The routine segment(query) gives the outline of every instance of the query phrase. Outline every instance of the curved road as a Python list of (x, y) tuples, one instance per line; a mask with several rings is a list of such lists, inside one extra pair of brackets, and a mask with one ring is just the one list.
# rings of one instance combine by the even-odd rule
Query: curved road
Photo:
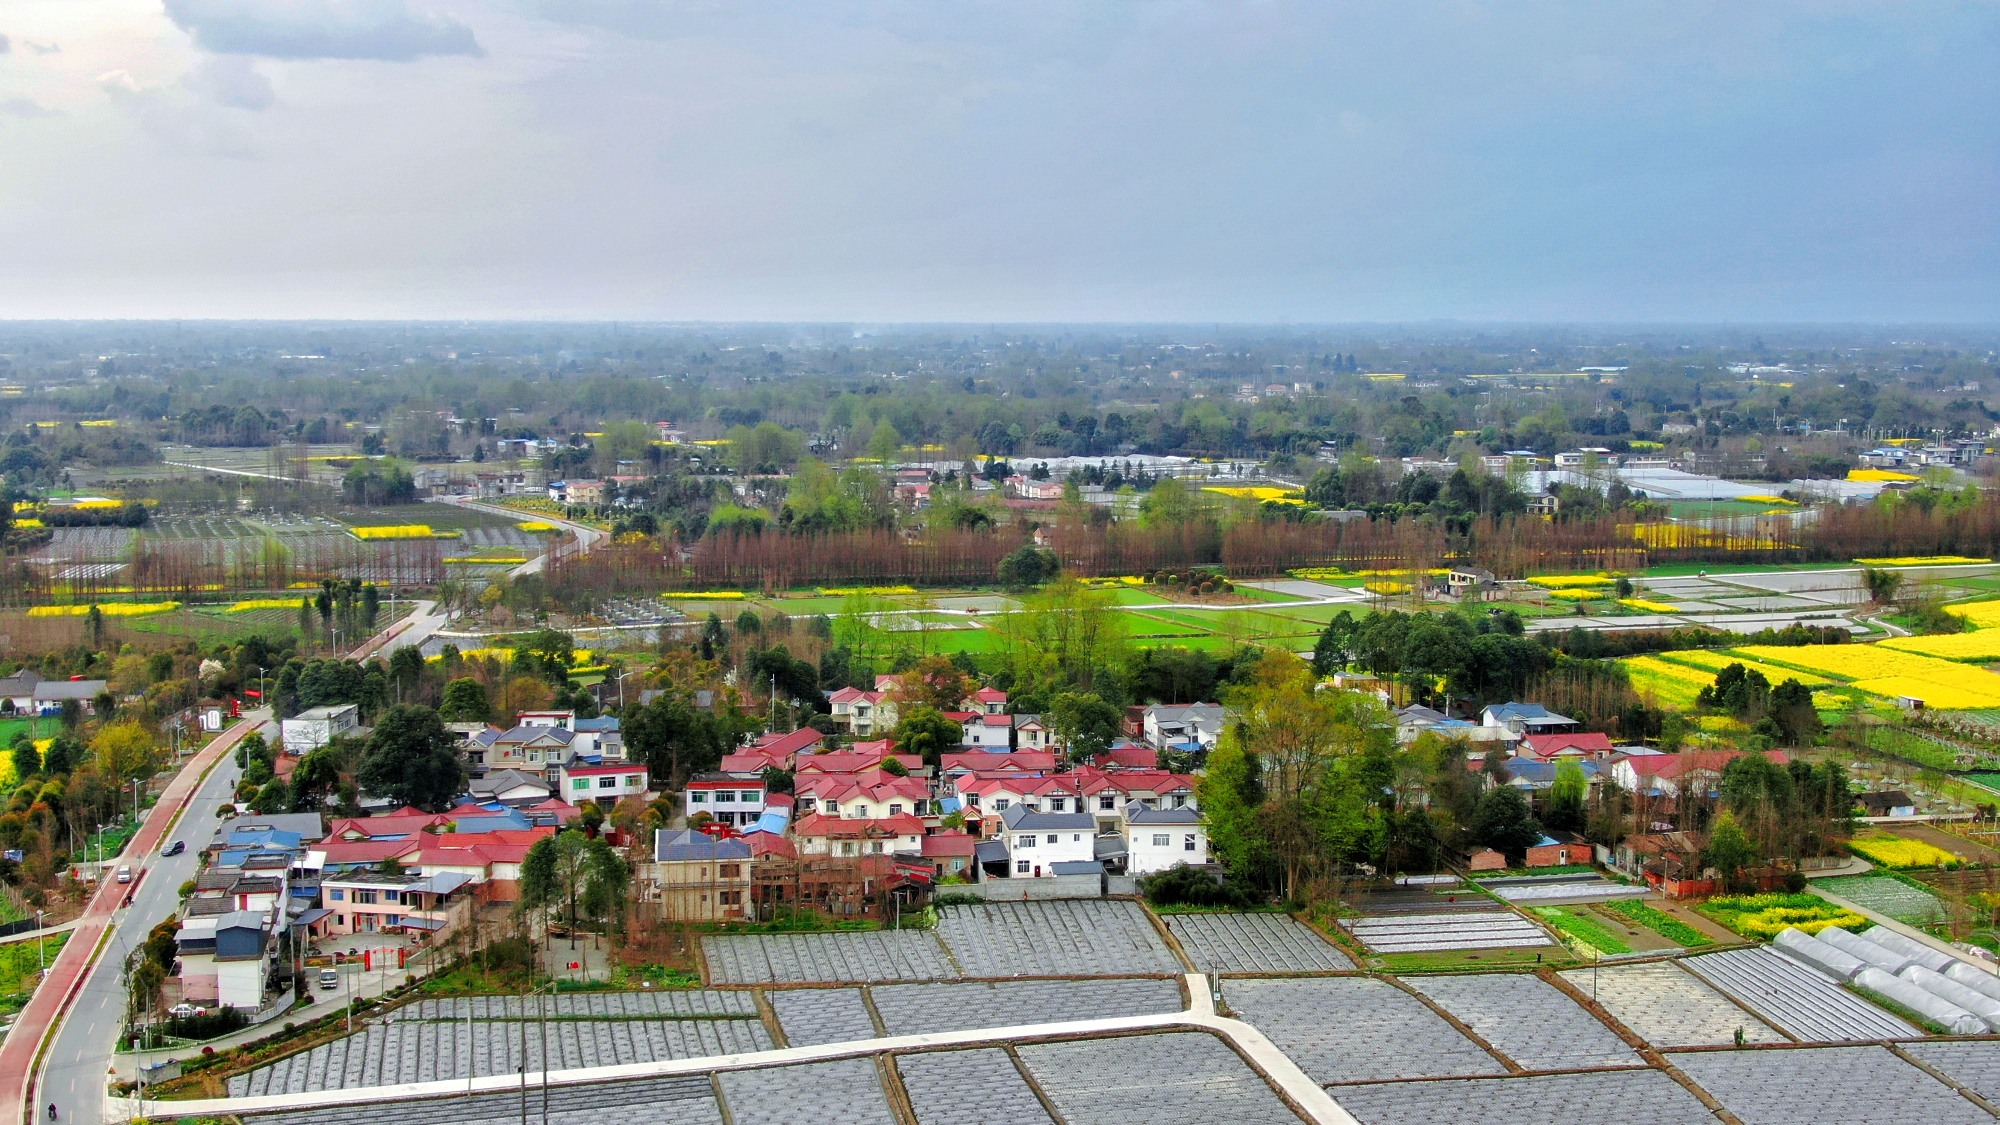
[[(252, 712), (198, 751), (173, 778), (120, 858), (140, 873), (136, 888), (106, 879), (87, 906), (70, 937), (0, 1047), (0, 1104), (21, 1123), (33, 1122), (52, 1101), (64, 1112), (63, 1120), (94, 1123), (107, 1120), (106, 1085), (114, 1043), (123, 1023), (124, 989), (119, 977), (124, 957), (147, 932), (177, 909), (179, 884), (193, 877), (200, 852), (214, 834), (217, 806), (233, 792), (237, 772), (231, 752), (238, 740), (267, 724), (269, 712)], [(158, 855), (169, 839), (189, 844), (183, 855), (168, 858)], [(30, 1073), (38, 1063), (47, 1069), (31, 1084)], [(123, 906), (126, 893), (132, 892), (134, 905)], [(46, 1040), (50, 1050), (37, 1059)]]

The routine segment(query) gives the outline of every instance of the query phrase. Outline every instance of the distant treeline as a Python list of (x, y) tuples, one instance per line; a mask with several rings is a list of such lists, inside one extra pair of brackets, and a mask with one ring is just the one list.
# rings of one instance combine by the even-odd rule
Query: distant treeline
[[(1089, 578), (1213, 566), (1233, 578), (1273, 577), (1300, 567), (1337, 566), (1349, 569), (1428, 569), (1456, 564), (1481, 566), (1504, 578), (1561, 572), (1633, 571), (1663, 563), (1762, 564), (1941, 554), (1992, 557), (2000, 553), (2000, 495), (1955, 496), (1949, 505), (1912, 502), (1823, 508), (1809, 523), (1774, 517), (1728, 531), (1694, 524), (1635, 523), (1626, 515), (1554, 522), (1530, 515), (1482, 516), (1461, 531), (1414, 520), (1239, 521), (1225, 527), (1207, 519), (1150, 528), (1135, 522), (1061, 528), (1049, 534), (1049, 544), (1068, 572)], [(763, 588), (891, 582), (939, 586), (993, 582), (1001, 559), (1023, 542), (1018, 527), (911, 534), (885, 528), (807, 536), (726, 531), (678, 548), (653, 541), (560, 561), (557, 584), (608, 591), (681, 588)]]

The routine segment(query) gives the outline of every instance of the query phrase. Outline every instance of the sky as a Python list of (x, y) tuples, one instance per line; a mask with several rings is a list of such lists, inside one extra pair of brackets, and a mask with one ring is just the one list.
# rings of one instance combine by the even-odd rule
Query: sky
[(466, 318), (889, 322), (2000, 322), (2000, 5), (1928, 2), (1333, 0), (1004, 0), (5, 0), (0, 3), (0, 318)]

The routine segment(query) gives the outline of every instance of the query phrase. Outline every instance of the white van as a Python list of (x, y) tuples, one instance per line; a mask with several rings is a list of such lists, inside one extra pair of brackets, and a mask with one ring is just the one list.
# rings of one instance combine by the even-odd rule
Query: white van
[(117, 882), (121, 884), (128, 884), (132, 882), (134, 877), (133, 867), (127, 865), (123, 865), (118, 868), (116, 878)]

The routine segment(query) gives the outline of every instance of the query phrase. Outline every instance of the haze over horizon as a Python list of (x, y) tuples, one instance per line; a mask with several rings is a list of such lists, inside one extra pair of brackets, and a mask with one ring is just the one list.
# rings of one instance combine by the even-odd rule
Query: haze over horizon
[(907, 324), (1791, 323), (1994, 323), (2000, 303), (1998, 8), (1965, 4), (1229, 4), (736, 6), (615, 0), (18, 0), (0, 12), (0, 318), (530, 319)]

